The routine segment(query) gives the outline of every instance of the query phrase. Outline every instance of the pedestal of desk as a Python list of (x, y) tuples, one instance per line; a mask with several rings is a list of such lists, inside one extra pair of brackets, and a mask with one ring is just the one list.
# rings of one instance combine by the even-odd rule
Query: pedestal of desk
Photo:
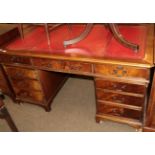
[(106, 120), (110, 120), (122, 123), (125, 123), (130, 125), (138, 129), (138, 130), (142, 128), (143, 122), (144, 113), (146, 105), (147, 95), (147, 89), (149, 81), (149, 69), (144, 68), (134, 67), (123, 65), (98, 65), (95, 69), (96, 72), (101, 75), (102, 73), (102, 77), (97, 78), (93, 79), (95, 80), (96, 98), (96, 121), (98, 122)]
[[(5, 77), (5, 79), (3, 74), (3, 81), (0, 81), (0, 85), (3, 93), (9, 95), (13, 100), (14, 101), (18, 103), (22, 102), (26, 102), (35, 104), (45, 108), (46, 112), (51, 110), (51, 103), (59, 89), (61, 88), (64, 83), (66, 79), (66, 75), (64, 74), (57, 73), (40, 70), (30, 68), (22, 66), (7, 65), (3, 65)], [(4, 83), (4, 81), (8, 80), (8, 83)], [(9, 92), (11, 92), (12, 96)], [(8, 89), (3, 89), (6, 88)]]

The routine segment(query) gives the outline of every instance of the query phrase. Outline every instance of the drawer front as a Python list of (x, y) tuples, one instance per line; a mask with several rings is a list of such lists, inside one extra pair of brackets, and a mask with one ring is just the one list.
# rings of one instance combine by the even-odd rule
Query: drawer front
[(12, 67), (6, 66), (5, 68), (7, 72), (7, 73), (11, 78), (16, 79), (30, 78), (31, 79), (37, 79), (37, 74), (36, 70), (24, 68), (18, 67)]
[(131, 84), (127, 83), (119, 82), (110, 81), (97, 78), (96, 80), (95, 78), (96, 88), (100, 88), (110, 90), (120, 91), (125, 92), (134, 93), (141, 94), (145, 94), (146, 90), (146, 86), (142, 85)]
[(100, 74), (106, 76), (122, 77), (126, 77), (135, 78), (147, 79), (148, 81), (149, 77), (149, 73), (150, 74), (149, 70), (141, 68), (133, 67), (126, 66), (120, 65), (111, 65), (105, 64), (101, 65), (97, 64), (99, 65), (95, 65), (94, 70), (95, 73)]
[(91, 64), (85, 63), (75, 62), (71, 62), (67, 61), (69, 62), (65, 61), (67, 62), (63, 62), (62, 69), (66, 71), (73, 72), (71, 71), (75, 72), (79, 72), (90, 73), (92, 72)]
[(32, 61), (34, 66), (44, 68), (46, 68), (58, 70), (62, 69), (62, 61), (58, 60), (45, 59), (39, 58), (33, 58)]
[(13, 86), (15, 89), (20, 89), (29, 90), (33, 90), (42, 91), (41, 85), (39, 81), (27, 79), (21, 80), (11, 79)]
[(16, 94), (16, 96), (22, 100), (30, 100), (38, 102), (43, 102), (44, 101), (44, 97), (42, 92), (38, 91), (34, 91), (20, 90), (16, 90), (15, 88)]
[(144, 103), (144, 97), (138, 97), (126, 95), (119, 94), (115, 93), (107, 92), (106, 91), (97, 89), (96, 91), (97, 99), (98, 100), (104, 101), (108, 101), (118, 103), (130, 105), (138, 106), (142, 107)]
[(0, 62), (5, 63), (10, 63), (8, 64), (12, 63), (16, 63), (28, 65), (31, 65), (31, 61), (30, 58), (26, 57), (19, 56), (9, 55), (0, 54)]
[(74, 71), (72, 72), (79, 72), (90, 73), (92, 72), (92, 68), (91, 64), (87, 63), (80, 62), (68, 61), (55, 60), (47, 59), (33, 59), (33, 65), (38, 67), (49, 68), (47, 69), (57, 70), (70, 72)]
[(120, 107), (114, 106), (103, 104), (98, 102), (97, 113), (98, 114), (104, 114), (114, 116), (118, 116), (120, 117), (134, 119), (141, 120), (142, 116), (142, 112), (141, 111), (131, 110), (133, 109), (128, 109)]

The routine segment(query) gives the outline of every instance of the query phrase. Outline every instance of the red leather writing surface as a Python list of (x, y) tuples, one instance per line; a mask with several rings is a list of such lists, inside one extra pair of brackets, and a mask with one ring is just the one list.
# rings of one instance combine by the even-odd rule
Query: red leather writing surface
[(107, 56), (114, 57), (119, 58), (117, 57), (123, 58), (138, 59), (142, 59), (144, 57), (145, 51), (146, 39), (147, 31), (146, 27), (142, 26), (135, 26), (123, 27), (124, 26), (120, 27), (121, 34), (129, 41), (131, 42), (139, 45), (139, 49), (138, 53), (133, 52), (132, 50), (123, 46), (119, 43), (113, 38), (112, 37), (111, 41), (107, 47), (105, 54)]
[(120, 30), (120, 31), (127, 40), (137, 44), (140, 46), (138, 53), (133, 52), (131, 49), (125, 47), (115, 40), (115, 39), (109, 30), (109, 29), (104, 27), (103, 25), (99, 24), (94, 25), (93, 29), (92, 30), (86, 38), (79, 42), (75, 44), (67, 46), (68, 47), (64, 48), (63, 43), (64, 40), (68, 40), (73, 38), (79, 35), (84, 29), (84, 25), (72, 24), (70, 31), (67, 26), (68, 25), (63, 24), (65, 25), (61, 26), (50, 32), (51, 44), (50, 48), (49, 45), (48, 47), (46, 35), (44, 27), (38, 27), (30, 33), (28, 33), (25, 37), (23, 41), (19, 38), (18, 38), (10, 43), (7, 47), (7, 49), (16, 50), (30, 50), (36, 52), (45, 52), (51, 54), (59, 54), (79, 56), (80, 55), (88, 57), (101, 57), (99, 58), (106, 57), (118, 58), (137, 59), (141, 59), (144, 57), (145, 51), (146, 38), (147, 32), (147, 28), (144, 26), (119, 26)]

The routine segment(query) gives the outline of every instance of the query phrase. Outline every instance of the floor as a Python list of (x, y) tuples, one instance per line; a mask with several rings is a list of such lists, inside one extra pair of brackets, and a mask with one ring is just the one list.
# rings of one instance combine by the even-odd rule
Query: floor
[[(135, 129), (127, 125), (113, 122), (109, 121), (105, 121), (100, 124), (95, 122), (95, 112), (96, 108), (95, 103), (94, 85), (93, 80), (89, 79), (85, 79), (76, 77), (70, 77), (67, 81), (63, 87), (59, 92), (53, 102), (52, 107), (52, 112), (46, 112), (40, 107), (35, 105), (24, 103), (20, 104), (15, 104), (11, 101), (9, 97), (6, 97), (5, 103), (12, 117), (18, 128), (22, 132), (48, 132), (52, 131), (59, 132), (59, 131), (64, 132), (72, 132), (76, 131), (83, 132), (131, 132), (135, 131)], [(0, 132), (6, 131), (10, 131), (9, 127), (4, 120), (0, 120)]]

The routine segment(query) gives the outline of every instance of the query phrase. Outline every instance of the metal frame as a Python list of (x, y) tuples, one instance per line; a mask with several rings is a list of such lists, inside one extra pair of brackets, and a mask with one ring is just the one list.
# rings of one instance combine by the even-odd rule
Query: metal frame
[(118, 27), (117, 24), (111, 24), (113, 23), (109, 24), (109, 26), (116, 40), (122, 44), (124, 46), (133, 50), (135, 51), (133, 52), (138, 52), (139, 46), (139, 45), (132, 43), (128, 41), (124, 38), (120, 32)]
[(5, 119), (9, 126), (13, 132), (18, 132), (18, 130), (13, 120), (12, 119), (12, 118), (9, 113), (3, 102), (3, 97), (5, 96), (1, 95), (0, 96), (0, 103), (1, 101), (0, 110), (0, 118)]
[[(137, 53), (139, 49), (139, 45), (132, 43), (126, 40), (120, 32), (117, 24), (111, 23), (109, 23), (108, 26), (110, 29), (115, 39), (121, 44), (126, 47), (131, 49), (136, 53)], [(63, 43), (64, 47), (68, 47), (66, 46), (77, 43), (84, 39), (88, 36), (92, 29), (94, 25), (93, 23), (88, 23), (90, 24), (87, 24), (84, 31), (78, 36), (74, 38), (69, 40), (65, 40)], [(47, 42), (49, 46), (51, 45), (50, 34), (49, 30), (50, 31), (56, 28), (61, 25), (63, 24), (55, 24), (51, 26), (53, 27), (51, 27), (46, 23), (44, 24), (38, 24), (40, 25), (44, 25), (45, 27), (46, 34), (47, 38)], [(20, 33), (21, 38), (24, 39), (23, 26), (22, 24), (18, 24), (18, 28)], [(71, 31), (71, 27), (69, 24), (68, 27), (69, 31)]]

